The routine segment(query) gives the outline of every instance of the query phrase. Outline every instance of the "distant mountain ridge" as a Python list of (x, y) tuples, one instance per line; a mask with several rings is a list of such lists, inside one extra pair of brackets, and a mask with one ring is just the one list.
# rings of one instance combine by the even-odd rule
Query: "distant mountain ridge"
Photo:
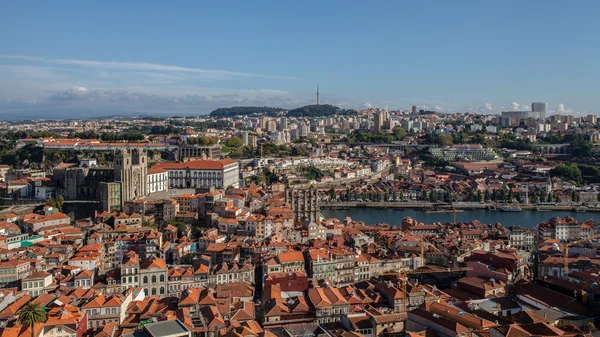
[(287, 116), (292, 117), (324, 117), (336, 114), (346, 114), (357, 111), (353, 110), (344, 110), (339, 108), (339, 107), (327, 104), (322, 104), (318, 105), (309, 105), (298, 108), (288, 111)]
[(75, 120), (90, 119), (113, 118), (118, 117), (126, 118), (139, 117), (159, 117), (180, 116), (203, 115), (199, 113), (157, 113), (138, 111), (120, 111), (76, 109), (42, 109), (38, 110), (17, 111), (0, 113), (0, 120), (5, 121), (38, 120), (42, 119), (49, 120), (66, 120), (73, 119)]
[[(356, 113), (356, 110), (343, 110), (336, 106), (326, 104), (314, 105), (315, 104), (288, 110), (286, 115), (289, 117), (323, 117), (338, 114), (343, 114)], [(215, 110), (210, 113), (210, 116), (215, 117), (229, 117), (242, 116), (256, 114), (265, 114), (269, 116), (275, 116), (288, 109), (270, 107), (242, 106), (238, 107), (220, 108)]]
[(288, 109), (279, 108), (275, 107), (271, 107), (247, 106), (238, 106), (234, 107), (224, 108), (219, 108), (211, 112), (209, 116), (216, 117), (231, 117), (249, 115), (255, 114), (259, 114), (263, 113), (269, 115), (273, 115), (279, 112), (285, 111)]

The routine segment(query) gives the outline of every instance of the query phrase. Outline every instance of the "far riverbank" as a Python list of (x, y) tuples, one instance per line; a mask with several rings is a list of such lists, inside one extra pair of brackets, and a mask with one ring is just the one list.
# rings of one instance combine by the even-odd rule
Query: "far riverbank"
[[(326, 218), (337, 218), (341, 220), (347, 217), (357, 221), (362, 221), (369, 225), (381, 223), (386, 223), (391, 225), (400, 226), (403, 218), (409, 216), (417, 221), (429, 224), (438, 222), (445, 223), (452, 223), (454, 220), (454, 213), (428, 213), (422, 210), (408, 209), (378, 208), (372, 208), (367, 208), (327, 209), (322, 209), (321, 214)], [(456, 212), (456, 222), (469, 222), (477, 220), (485, 224), (490, 224), (501, 223), (504, 227), (516, 225), (533, 229), (534, 226), (542, 222), (546, 222), (553, 217), (559, 217), (563, 218), (570, 216), (579, 221), (584, 221), (588, 219), (599, 221), (600, 214), (593, 212), (587, 213), (583, 213), (568, 211), (550, 211), (544, 212), (527, 210), (520, 212), (505, 212), (485, 210), (464, 210), (461, 212)]]
[(412, 209), (426, 211), (441, 210), (445, 210), (451, 213), (452, 209), (463, 210), (499, 210), (504, 206), (519, 208), (523, 210), (536, 211), (562, 211), (585, 212), (600, 212), (600, 207), (596, 207), (573, 205), (551, 205), (517, 204), (481, 203), (454, 203), (452, 204), (442, 203), (420, 202), (413, 201), (409, 202), (345, 202), (341, 203), (337, 202), (331, 203), (323, 202), (319, 204), (322, 209), (338, 209), (361, 208), (394, 209)]

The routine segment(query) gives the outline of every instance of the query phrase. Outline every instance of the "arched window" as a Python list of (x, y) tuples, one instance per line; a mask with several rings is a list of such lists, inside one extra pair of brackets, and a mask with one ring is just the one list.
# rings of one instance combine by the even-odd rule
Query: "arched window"
[(164, 276), (162, 273), (160, 276), (160, 282), (164, 282), (165, 281)]
[(152, 288), (152, 294), (153, 296), (156, 295), (156, 288)]
[(156, 279), (156, 275), (152, 275), (152, 283), (156, 283), (157, 277)]
[(148, 277), (146, 276), (144, 276), (143, 281), (144, 284), (147, 284), (148, 282)]
[(165, 292), (165, 288), (164, 287), (160, 287), (160, 293), (162, 296)]

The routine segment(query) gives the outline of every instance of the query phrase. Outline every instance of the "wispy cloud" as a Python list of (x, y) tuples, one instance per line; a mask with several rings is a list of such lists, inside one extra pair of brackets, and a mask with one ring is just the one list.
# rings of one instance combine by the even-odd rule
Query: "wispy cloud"
[[(295, 79), (295, 77), (279, 76), (255, 73), (185, 67), (153, 63), (129, 62), (114, 62), (59, 58), (44, 58), (35, 56), (15, 55), (0, 55), (0, 112), (18, 111), (24, 109), (70, 109), (93, 110), (104, 109), (116, 111), (130, 110), (162, 113), (176, 111), (202, 114), (218, 107), (236, 105), (272, 105), (284, 107), (294, 107), (308, 103), (311, 99), (284, 91), (264, 88), (244, 89), (235, 88), (241, 86), (256, 86), (271, 82), (273, 87), (282, 81)], [(223, 82), (223, 85), (210, 85)]]
[(52, 59), (33, 56), (17, 55), (0, 55), (0, 58), (5, 59), (18, 60), (27, 62), (51, 64), (73, 66), (100, 69), (120, 70), (131, 71), (149, 71), (173, 73), (181, 73), (194, 74), (209, 80), (224, 80), (238, 78), (253, 78), (276, 79), (285, 79), (290, 80), (299, 79), (296, 77), (262, 74), (245, 72), (241, 72), (222, 70), (196, 68), (150, 63), (98, 61), (73, 59)]

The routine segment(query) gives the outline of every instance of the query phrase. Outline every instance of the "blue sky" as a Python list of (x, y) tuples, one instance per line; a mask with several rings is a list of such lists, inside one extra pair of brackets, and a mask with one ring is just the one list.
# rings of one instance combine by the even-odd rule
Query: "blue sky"
[(275, 105), (289, 108), (312, 103), (316, 86), (320, 85), (322, 101), (346, 107), (384, 107), (392, 109), (408, 109), (411, 105), (451, 112), (462, 111), (498, 112), (505, 109), (527, 106), (533, 101), (546, 101), (549, 109), (577, 113), (598, 113), (600, 81), (600, 22), (597, 18), (600, 3), (596, 1), (391, 1), (387, 2), (353, 1), (172, 1), (17, 1), (0, 4), (0, 112), (42, 109), (63, 109), (173, 113), (206, 113), (217, 107), (237, 105)]

